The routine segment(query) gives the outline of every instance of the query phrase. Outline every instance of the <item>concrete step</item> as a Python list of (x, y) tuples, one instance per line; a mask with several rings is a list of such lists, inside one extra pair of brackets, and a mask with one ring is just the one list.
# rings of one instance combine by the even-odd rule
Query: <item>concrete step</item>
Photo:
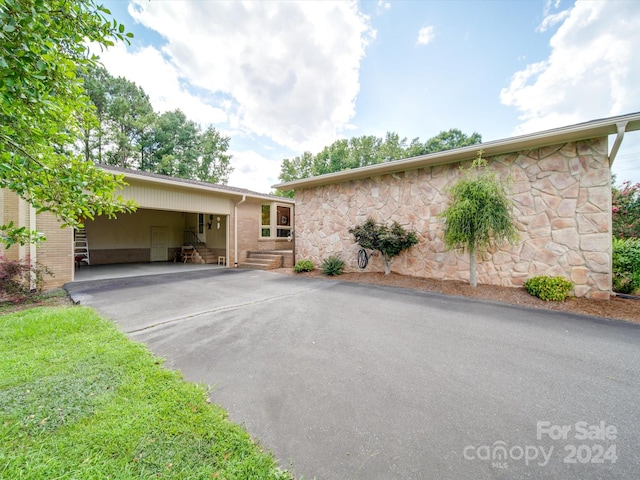
[(279, 254), (270, 252), (260, 251), (248, 251), (246, 261), (240, 263), (238, 267), (245, 268), (249, 268), (267, 270), (279, 268), (283, 265), (283, 256)]
[(260, 263), (253, 261), (240, 262), (238, 266), (241, 268), (251, 269), (268, 270), (279, 268), (278, 264), (270, 263)]
[(281, 259), (282, 257), (281, 255), (267, 254), (252, 254), (247, 257), (248, 258), (258, 260), (276, 261)]

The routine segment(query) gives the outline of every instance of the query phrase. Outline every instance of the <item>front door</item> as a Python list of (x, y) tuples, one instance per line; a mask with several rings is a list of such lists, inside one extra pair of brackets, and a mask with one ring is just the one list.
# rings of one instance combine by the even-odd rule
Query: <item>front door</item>
[(151, 262), (164, 261), (168, 261), (168, 238), (167, 227), (151, 227), (151, 247), (150, 260)]

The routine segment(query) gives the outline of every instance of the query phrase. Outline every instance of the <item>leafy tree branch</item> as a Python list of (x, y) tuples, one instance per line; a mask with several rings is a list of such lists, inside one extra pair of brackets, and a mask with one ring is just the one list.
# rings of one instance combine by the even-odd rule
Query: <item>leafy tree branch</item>
[[(81, 128), (78, 118), (88, 114), (90, 102), (84, 93), (83, 83), (76, 73), (96, 64), (97, 57), (90, 55), (86, 45), (92, 42), (104, 48), (131, 37), (122, 24), (110, 19), (110, 11), (90, 0), (1, 0), (0, 5), (0, 139), (0, 188), (9, 188), (41, 212), (50, 211), (62, 221), (63, 226), (77, 226), (85, 219), (102, 214), (110, 216), (134, 209), (134, 204), (114, 195), (115, 190), (124, 185), (122, 178), (97, 169), (74, 152)], [(8, 223), (2, 228), (4, 244), (25, 241), (24, 231)]]

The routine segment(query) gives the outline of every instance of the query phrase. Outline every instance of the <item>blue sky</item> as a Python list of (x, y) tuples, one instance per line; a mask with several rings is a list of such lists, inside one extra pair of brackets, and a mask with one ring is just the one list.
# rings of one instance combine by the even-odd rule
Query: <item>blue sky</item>
[[(119, 45), (100, 54), (110, 73), (133, 80), (148, 93), (157, 112), (179, 108), (202, 126), (211, 125), (230, 137), (234, 171), (228, 184), (267, 193), (278, 180), (281, 161), (308, 151), (315, 153), (339, 138), (395, 132), (404, 137), (425, 140), (450, 127), (481, 134), (485, 142), (640, 110), (640, 2), (628, 0), (551, 1), (547, 0), (507, 1), (376, 1), (348, 2), (328, 1), (238, 2), (174, 0), (105, 1), (115, 18), (136, 35), (130, 46)], [(640, 181), (640, 133), (627, 134), (613, 168), (619, 180)]]

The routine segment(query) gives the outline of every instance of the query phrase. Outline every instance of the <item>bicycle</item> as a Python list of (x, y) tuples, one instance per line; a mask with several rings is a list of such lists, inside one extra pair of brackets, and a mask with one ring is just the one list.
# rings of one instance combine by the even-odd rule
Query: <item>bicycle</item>
[(375, 251), (370, 254), (367, 253), (366, 249), (362, 248), (358, 251), (357, 258), (357, 262), (358, 266), (360, 269), (364, 269), (367, 267), (369, 259), (373, 256), (375, 256)]

